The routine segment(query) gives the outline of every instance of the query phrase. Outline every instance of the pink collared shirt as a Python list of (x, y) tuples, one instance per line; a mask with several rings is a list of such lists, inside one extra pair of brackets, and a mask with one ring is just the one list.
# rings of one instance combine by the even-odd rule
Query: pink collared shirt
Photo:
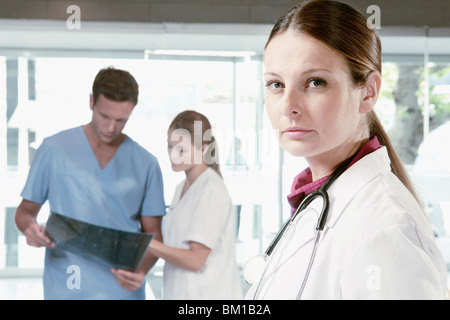
[[(297, 208), (305, 197), (309, 194), (317, 190), (322, 186), (329, 176), (324, 177), (315, 181), (312, 181), (312, 173), (309, 167), (303, 171), (295, 177), (291, 189), (291, 193), (287, 197), (288, 201), (291, 206), (291, 212), (294, 213)], [(355, 163), (363, 157), (380, 148), (381, 146), (376, 136), (374, 136), (369, 142), (362, 147), (347, 168), (351, 167)]]

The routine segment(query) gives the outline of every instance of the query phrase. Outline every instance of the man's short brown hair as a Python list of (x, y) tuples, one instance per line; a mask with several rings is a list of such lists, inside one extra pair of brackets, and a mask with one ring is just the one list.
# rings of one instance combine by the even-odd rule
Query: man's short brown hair
[(109, 100), (121, 102), (128, 101), (132, 102), (136, 105), (138, 101), (138, 97), (139, 89), (138, 84), (133, 76), (129, 72), (111, 67), (108, 67), (100, 70), (96, 76), (92, 87), (94, 103), (95, 105), (100, 94)]

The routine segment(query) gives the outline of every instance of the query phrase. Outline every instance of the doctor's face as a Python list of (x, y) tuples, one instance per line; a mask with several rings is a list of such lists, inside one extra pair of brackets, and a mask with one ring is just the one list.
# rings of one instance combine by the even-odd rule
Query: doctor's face
[(94, 130), (96, 135), (101, 142), (107, 144), (112, 144), (118, 140), (134, 108), (135, 104), (129, 101), (120, 102), (107, 99), (107, 98), (102, 95), (99, 96), (95, 104), (93, 102), (93, 96), (91, 95), (90, 107), (93, 113), (92, 116), (92, 127)]
[(311, 37), (288, 30), (274, 37), (266, 48), (265, 59), (266, 108), (273, 128), (278, 134), (280, 145), (292, 155), (305, 157), (309, 164), (328, 162), (332, 159), (342, 161), (353, 154), (362, 134), (361, 125), (365, 120), (365, 112), (360, 112), (360, 102), (364, 93), (364, 89), (355, 87), (351, 81), (349, 69), (343, 57), (319, 41)]

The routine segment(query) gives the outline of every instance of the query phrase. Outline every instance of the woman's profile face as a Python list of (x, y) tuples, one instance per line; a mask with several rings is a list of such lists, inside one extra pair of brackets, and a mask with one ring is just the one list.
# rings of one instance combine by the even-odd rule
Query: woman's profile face
[(355, 87), (351, 79), (349, 69), (343, 57), (321, 42), (311, 37), (289, 30), (274, 37), (267, 46), (264, 59), (265, 67), (264, 79), (266, 86), (266, 107), (273, 129), (277, 131), (280, 144), (284, 149), (293, 155), (305, 157), (311, 166), (312, 162), (321, 163), (328, 162), (334, 159), (341, 161), (352, 155), (359, 147), (358, 142), (365, 138), (366, 131), (362, 129), (364, 121), (364, 112), (360, 112), (360, 103), (365, 94), (365, 89)]
[(169, 129), (167, 133), (168, 152), (171, 163), (172, 170), (176, 172), (187, 171), (196, 165), (203, 164), (203, 147), (200, 140), (200, 144), (197, 144), (195, 138), (191, 136), (188, 130), (184, 129)]
[(189, 131), (181, 129), (175, 130), (168, 130), (168, 151), (169, 157), (171, 162), (172, 170), (176, 172), (186, 171), (192, 167), (194, 163), (194, 148)]

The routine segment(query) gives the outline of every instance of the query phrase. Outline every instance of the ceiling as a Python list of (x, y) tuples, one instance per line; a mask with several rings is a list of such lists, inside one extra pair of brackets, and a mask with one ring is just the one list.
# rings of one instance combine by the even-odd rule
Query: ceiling
[[(85, 21), (81, 24), (79, 29), (69, 29), (64, 20), (58, 20), (0, 19), (0, 55), (7, 56), (29, 56), (33, 57), (48, 56), (102, 57), (111, 58), (143, 58), (145, 50), (194, 50), (217, 51), (251, 51), (257, 54), (262, 54), (264, 46), (271, 29), (272, 25), (242, 24), (158, 23), (102, 22)], [(422, 55), (427, 47), (432, 55), (450, 55), (450, 33), (448, 29), (432, 29), (426, 30), (422, 28), (383, 28), (379, 31), (382, 41), (384, 54), (391, 55)], [(428, 32), (429, 37), (424, 36)]]

